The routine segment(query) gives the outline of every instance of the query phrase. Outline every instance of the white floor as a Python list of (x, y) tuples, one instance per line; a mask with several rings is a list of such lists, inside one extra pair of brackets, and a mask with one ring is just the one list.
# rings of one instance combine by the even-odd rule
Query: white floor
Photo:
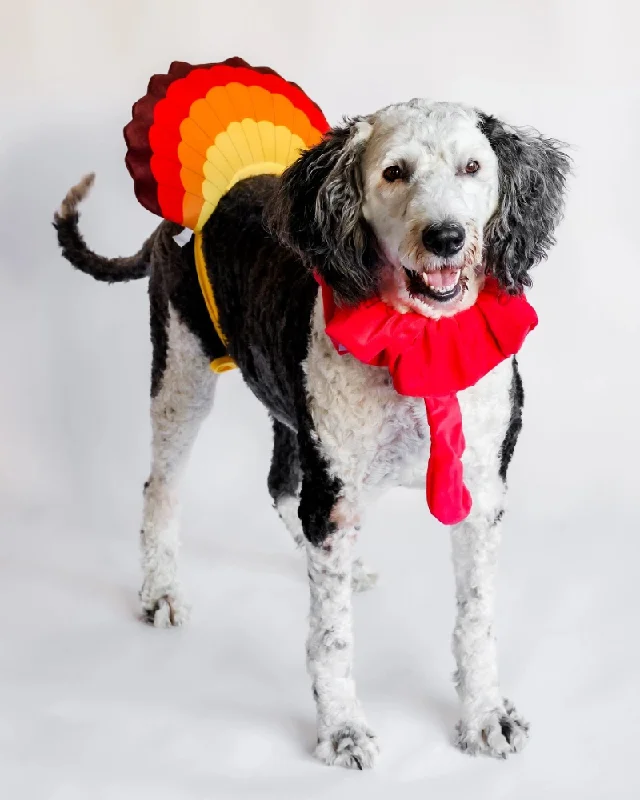
[[(116, 430), (106, 397), (99, 425), (83, 415), (74, 432), (72, 396), (66, 452), (60, 451), (61, 470), (78, 460), (75, 496), (62, 502), (4, 504), (2, 518), (0, 696), (0, 796), (16, 800), (249, 798), (386, 797), (571, 798), (639, 797), (640, 780), (635, 761), (640, 702), (637, 691), (636, 526), (624, 518), (523, 513), (517, 503), (527, 506), (526, 464), (517, 457), (512, 475), (513, 491), (502, 556), (498, 623), (503, 687), (534, 724), (529, 749), (505, 762), (462, 756), (449, 743), (456, 716), (449, 645), (453, 610), (447, 531), (429, 519), (421, 493), (398, 491), (379, 503), (362, 535), (362, 553), (382, 572), (379, 587), (356, 599), (357, 673), (362, 699), (384, 746), (377, 770), (365, 774), (324, 767), (312, 760), (313, 706), (303, 664), (307, 597), (304, 565), (270, 506), (265, 487), (269, 431), (261, 411), (235, 374), (222, 382), (216, 410), (199, 441), (185, 489), (183, 578), (194, 606), (192, 623), (182, 630), (149, 629), (136, 619), (137, 523), (145, 461), (142, 397)], [(536, 450), (525, 429), (523, 449)]]

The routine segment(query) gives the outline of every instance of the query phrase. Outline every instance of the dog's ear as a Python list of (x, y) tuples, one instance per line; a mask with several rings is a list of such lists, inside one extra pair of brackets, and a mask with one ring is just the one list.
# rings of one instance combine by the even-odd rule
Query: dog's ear
[(267, 219), (268, 228), (287, 246), (294, 250), (310, 268), (316, 269), (342, 300), (352, 303), (370, 296), (375, 288), (375, 266), (377, 259), (374, 237), (362, 215), (363, 185), (361, 170), (361, 159), (372, 126), (365, 118), (358, 118), (328, 132), (320, 143), (303, 153), (298, 160), (283, 173), (277, 196)]
[(562, 150), (563, 144), (555, 140), (546, 138), (536, 132), (508, 127), (494, 117), (478, 112), (480, 129), (484, 133), (497, 157), (499, 172), (499, 194), (498, 207), (485, 232), (485, 263), (487, 272), (495, 276), (509, 292), (518, 293), (531, 284), (530, 269), (548, 255), (548, 251), (555, 242), (554, 231), (562, 216), (565, 182), (570, 166), (570, 159)]

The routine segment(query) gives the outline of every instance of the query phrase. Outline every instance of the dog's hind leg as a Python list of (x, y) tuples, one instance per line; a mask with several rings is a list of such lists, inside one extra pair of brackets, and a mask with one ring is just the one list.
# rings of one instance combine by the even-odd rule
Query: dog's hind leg
[[(306, 542), (298, 512), (301, 475), (298, 451), (297, 434), (278, 420), (273, 420), (274, 446), (268, 481), (268, 489), (278, 513), (297, 546), (301, 547)], [(354, 592), (363, 592), (375, 586), (379, 575), (364, 564), (360, 558), (355, 558), (352, 565), (352, 587)]]
[(177, 578), (177, 552), (179, 544), (178, 520), (179, 512), (178, 488), (194, 442), (202, 422), (211, 408), (217, 376), (212, 371), (198, 339), (185, 325), (171, 306), (165, 307), (166, 319), (154, 318), (154, 312), (163, 311), (162, 307), (154, 309), (152, 292), (152, 331), (154, 342), (151, 413), (152, 431), (152, 461), (150, 477), (144, 487), (144, 508), (141, 532), (143, 583), (140, 595), (144, 620), (158, 627), (178, 626), (186, 620), (187, 612)]
[(379, 577), (377, 572), (370, 568), (367, 564), (363, 563), (361, 558), (358, 557), (354, 559), (352, 566), (352, 587), (354, 592), (361, 593), (373, 588), (377, 583)]

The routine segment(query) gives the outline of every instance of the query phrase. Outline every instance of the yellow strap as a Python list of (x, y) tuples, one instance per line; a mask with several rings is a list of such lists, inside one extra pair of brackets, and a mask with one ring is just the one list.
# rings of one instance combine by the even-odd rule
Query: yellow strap
[[(217, 334), (221, 342), (227, 347), (227, 340), (220, 327), (218, 311), (209, 277), (207, 271), (203, 248), (202, 234), (199, 230), (194, 233), (194, 254), (197, 273), (200, 286), (209, 314)], [(210, 364), (210, 368), (217, 373), (222, 373), (233, 369), (237, 367), (235, 362), (230, 356), (226, 355), (215, 359)]]

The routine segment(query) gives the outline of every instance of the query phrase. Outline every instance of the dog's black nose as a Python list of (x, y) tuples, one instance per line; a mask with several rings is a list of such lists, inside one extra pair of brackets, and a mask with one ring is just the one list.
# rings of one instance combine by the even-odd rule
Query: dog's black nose
[(457, 223), (447, 222), (442, 223), (433, 224), (424, 229), (422, 236), (423, 243), (426, 249), (438, 256), (445, 257), (451, 256), (458, 252), (463, 246), (465, 238), (465, 232), (463, 227)]

